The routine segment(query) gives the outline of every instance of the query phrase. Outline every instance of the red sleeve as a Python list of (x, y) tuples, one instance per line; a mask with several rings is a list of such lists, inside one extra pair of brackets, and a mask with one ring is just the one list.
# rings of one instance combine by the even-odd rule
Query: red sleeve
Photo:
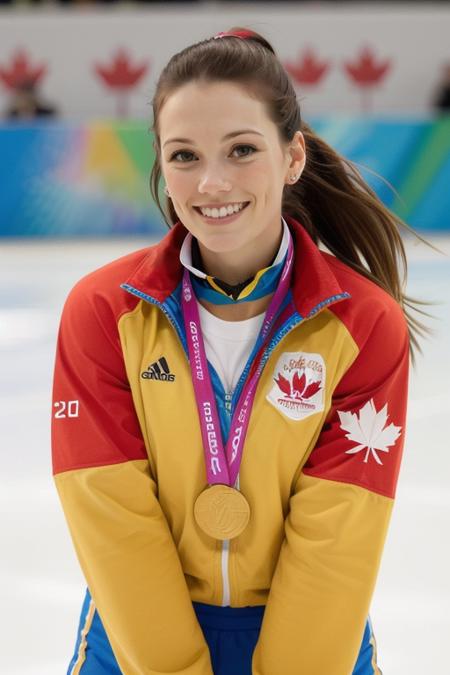
[(117, 324), (123, 314), (133, 310), (137, 302), (103, 275), (94, 274), (79, 283), (70, 294), (63, 310), (58, 339), (54, 377), (54, 396), (52, 426), (52, 446), (54, 478), (76, 552), (94, 602), (121, 670), (129, 675), (158, 675), (163, 672), (184, 675), (212, 675), (209, 651), (194, 611), (175, 544), (157, 496), (157, 485), (153, 476), (126, 374)]

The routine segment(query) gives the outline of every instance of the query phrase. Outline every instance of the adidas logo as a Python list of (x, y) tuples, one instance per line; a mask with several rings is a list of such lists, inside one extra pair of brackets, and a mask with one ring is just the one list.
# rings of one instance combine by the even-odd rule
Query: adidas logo
[(142, 378), (147, 379), (172, 382), (175, 380), (175, 375), (170, 372), (169, 366), (165, 357), (161, 357), (155, 362), (148, 366), (147, 370), (142, 373), (141, 376)]

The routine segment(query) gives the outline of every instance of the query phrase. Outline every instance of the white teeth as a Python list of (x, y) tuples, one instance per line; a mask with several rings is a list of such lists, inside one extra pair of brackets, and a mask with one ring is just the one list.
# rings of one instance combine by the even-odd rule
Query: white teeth
[(218, 218), (222, 218), (233, 214), (239, 212), (243, 208), (245, 203), (238, 203), (234, 204), (228, 204), (230, 205), (220, 207), (220, 209), (216, 208), (200, 207), (200, 210), (203, 215), (207, 217)]

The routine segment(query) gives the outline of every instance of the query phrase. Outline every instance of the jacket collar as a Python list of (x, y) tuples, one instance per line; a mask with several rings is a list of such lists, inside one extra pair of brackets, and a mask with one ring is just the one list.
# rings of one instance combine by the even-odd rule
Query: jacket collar
[[(304, 317), (319, 309), (321, 304), (340, 295), (348, 295), (343, 291), (325, 257), (300, 223), (288, 216), (284, 216), (293, 236), (294, 246), (294, 257), (291, 287), (295, 307), (300, 316)], [(124, 284), (151, 297), (158, 302), (162, 303), (171, 295), (181, 282), (184, 269), (180, 261), (180, 250), (188, 231), (179, 221), (160, 242), (150, 248), (148, 253)]]
[[(183, 242), (180, 253), (180, 260), (183, 266), (199, 278), (204, 279), (208, 278), (207, 274), (194, 266), (193, 265), (192, 243), (193, 237), (191, 233), (188, 233)], [(289, 238), (289, 230), (286, 222), (284, 218), (282, 218), (283, 232), (282, 238), (278, 252), (270, 267), (264, 268), (266, 270), (277, 265), (282, 262), (288, 250)], [(260, 270), (259, 274), (264, 270)]]

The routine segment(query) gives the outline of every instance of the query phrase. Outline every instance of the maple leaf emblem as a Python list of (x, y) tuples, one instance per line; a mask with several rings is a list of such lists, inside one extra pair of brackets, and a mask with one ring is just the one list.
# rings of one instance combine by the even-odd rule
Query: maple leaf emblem
[(138, 66), (132, 66), (131, 60), (126, 49), (118, 49), (114, 55), (112, 63), (108, 66), (96, 65), (95, 69), (98, 75), (103, 79), (107, 86), (113, 88), (126, 89), (134, 87), (141, 78), (146, 72), (149, 66), (146, 62)]
[(140, 65), (133, 65), (130, 57), (128, 53), (125, 49), (118, 49), (115, 53), (112, 61), (110, 65), (94, 64), (94, 70), (108, 88), (118, 93), (118, 102), (117, 113), (119, 117), (127, 117), (127, 105), (126, 94), (135, 87), (148, 70), (148, 62), (144, 62)]
[(361, 91), (362, 111), (368, 113), (372, 106), (369, 92), (385, 78), (392, 66), (392, 62), (389, 58), (383, 62), (377, 60), (374, 53), (370, 47), (367, 46), (361, 49), (357, 59), (352, 62), (350, 61), (344, 62), (344, 69), (348, 76)]
[(293, 375), (292, 383), (278, 372), (278, 379), (274, 378), (279, 388), (288, 398), (305, 400), (308, 399), (315, 395), (321, 388), (321, 381), (314, 381), (307, 383), (305, 372), (303, 372), (300, 376), (296, 370)]
[(329, 62), (319, 60), (316, 55), (313, 49), (307, 48), (299, 56), (296, 63), (292, 62), (286, 62), (285, 67), (288, 72), (294, 79), (298, 83), (304, 85), (314, 85), (319, 83), (329, 69)]
[(13, 55), (9, 66), (0, 67), (0, 79), (8, 89), (12, 90), (21, 85), (27, 83), (36, 85), (41, 78), (45, 75), (47, 69), (45, 65), (35, 66), (33, 67), (28, 53), (22, 49), (17, 49)]
[(278, 375), (278, 379), (274, 378), (277, 384), (280, 389), (285, 395), (290, 396), (291, 394), (291, 386), (290, 382), (279, 373)]
[(357, 86), (362, 87), (370, 87), (379, 83), (387, 74), (391, 66), (391, 61), (388, 59), (383, 62), (377, 60), (374, 53), (370, 47), (364, 47), (360, 52), (357, 60), (353, 62), (348, 61), (344, 63), (344, 67), (347, 73)]
[(383, 464), (376, 451), (389, 453), (389, 446), (394, 445), (401, 432), (401, 427), (396, 426), (392, 423), (385, 427), (388, 417), (387, 408), (387, 404), (377, 413), (373, 399), (371, 399), (360, 409), (359, 414), (348, 412), (337, 411), (341, 422), (341, 428), (346, 432), (346, 438), (359, 444), (346, 452), (346, 454), (355, 454), (362, 450), (367, 449), (364, 460), (366, 464), (371, 453), (376, 462), (381, 465)]

